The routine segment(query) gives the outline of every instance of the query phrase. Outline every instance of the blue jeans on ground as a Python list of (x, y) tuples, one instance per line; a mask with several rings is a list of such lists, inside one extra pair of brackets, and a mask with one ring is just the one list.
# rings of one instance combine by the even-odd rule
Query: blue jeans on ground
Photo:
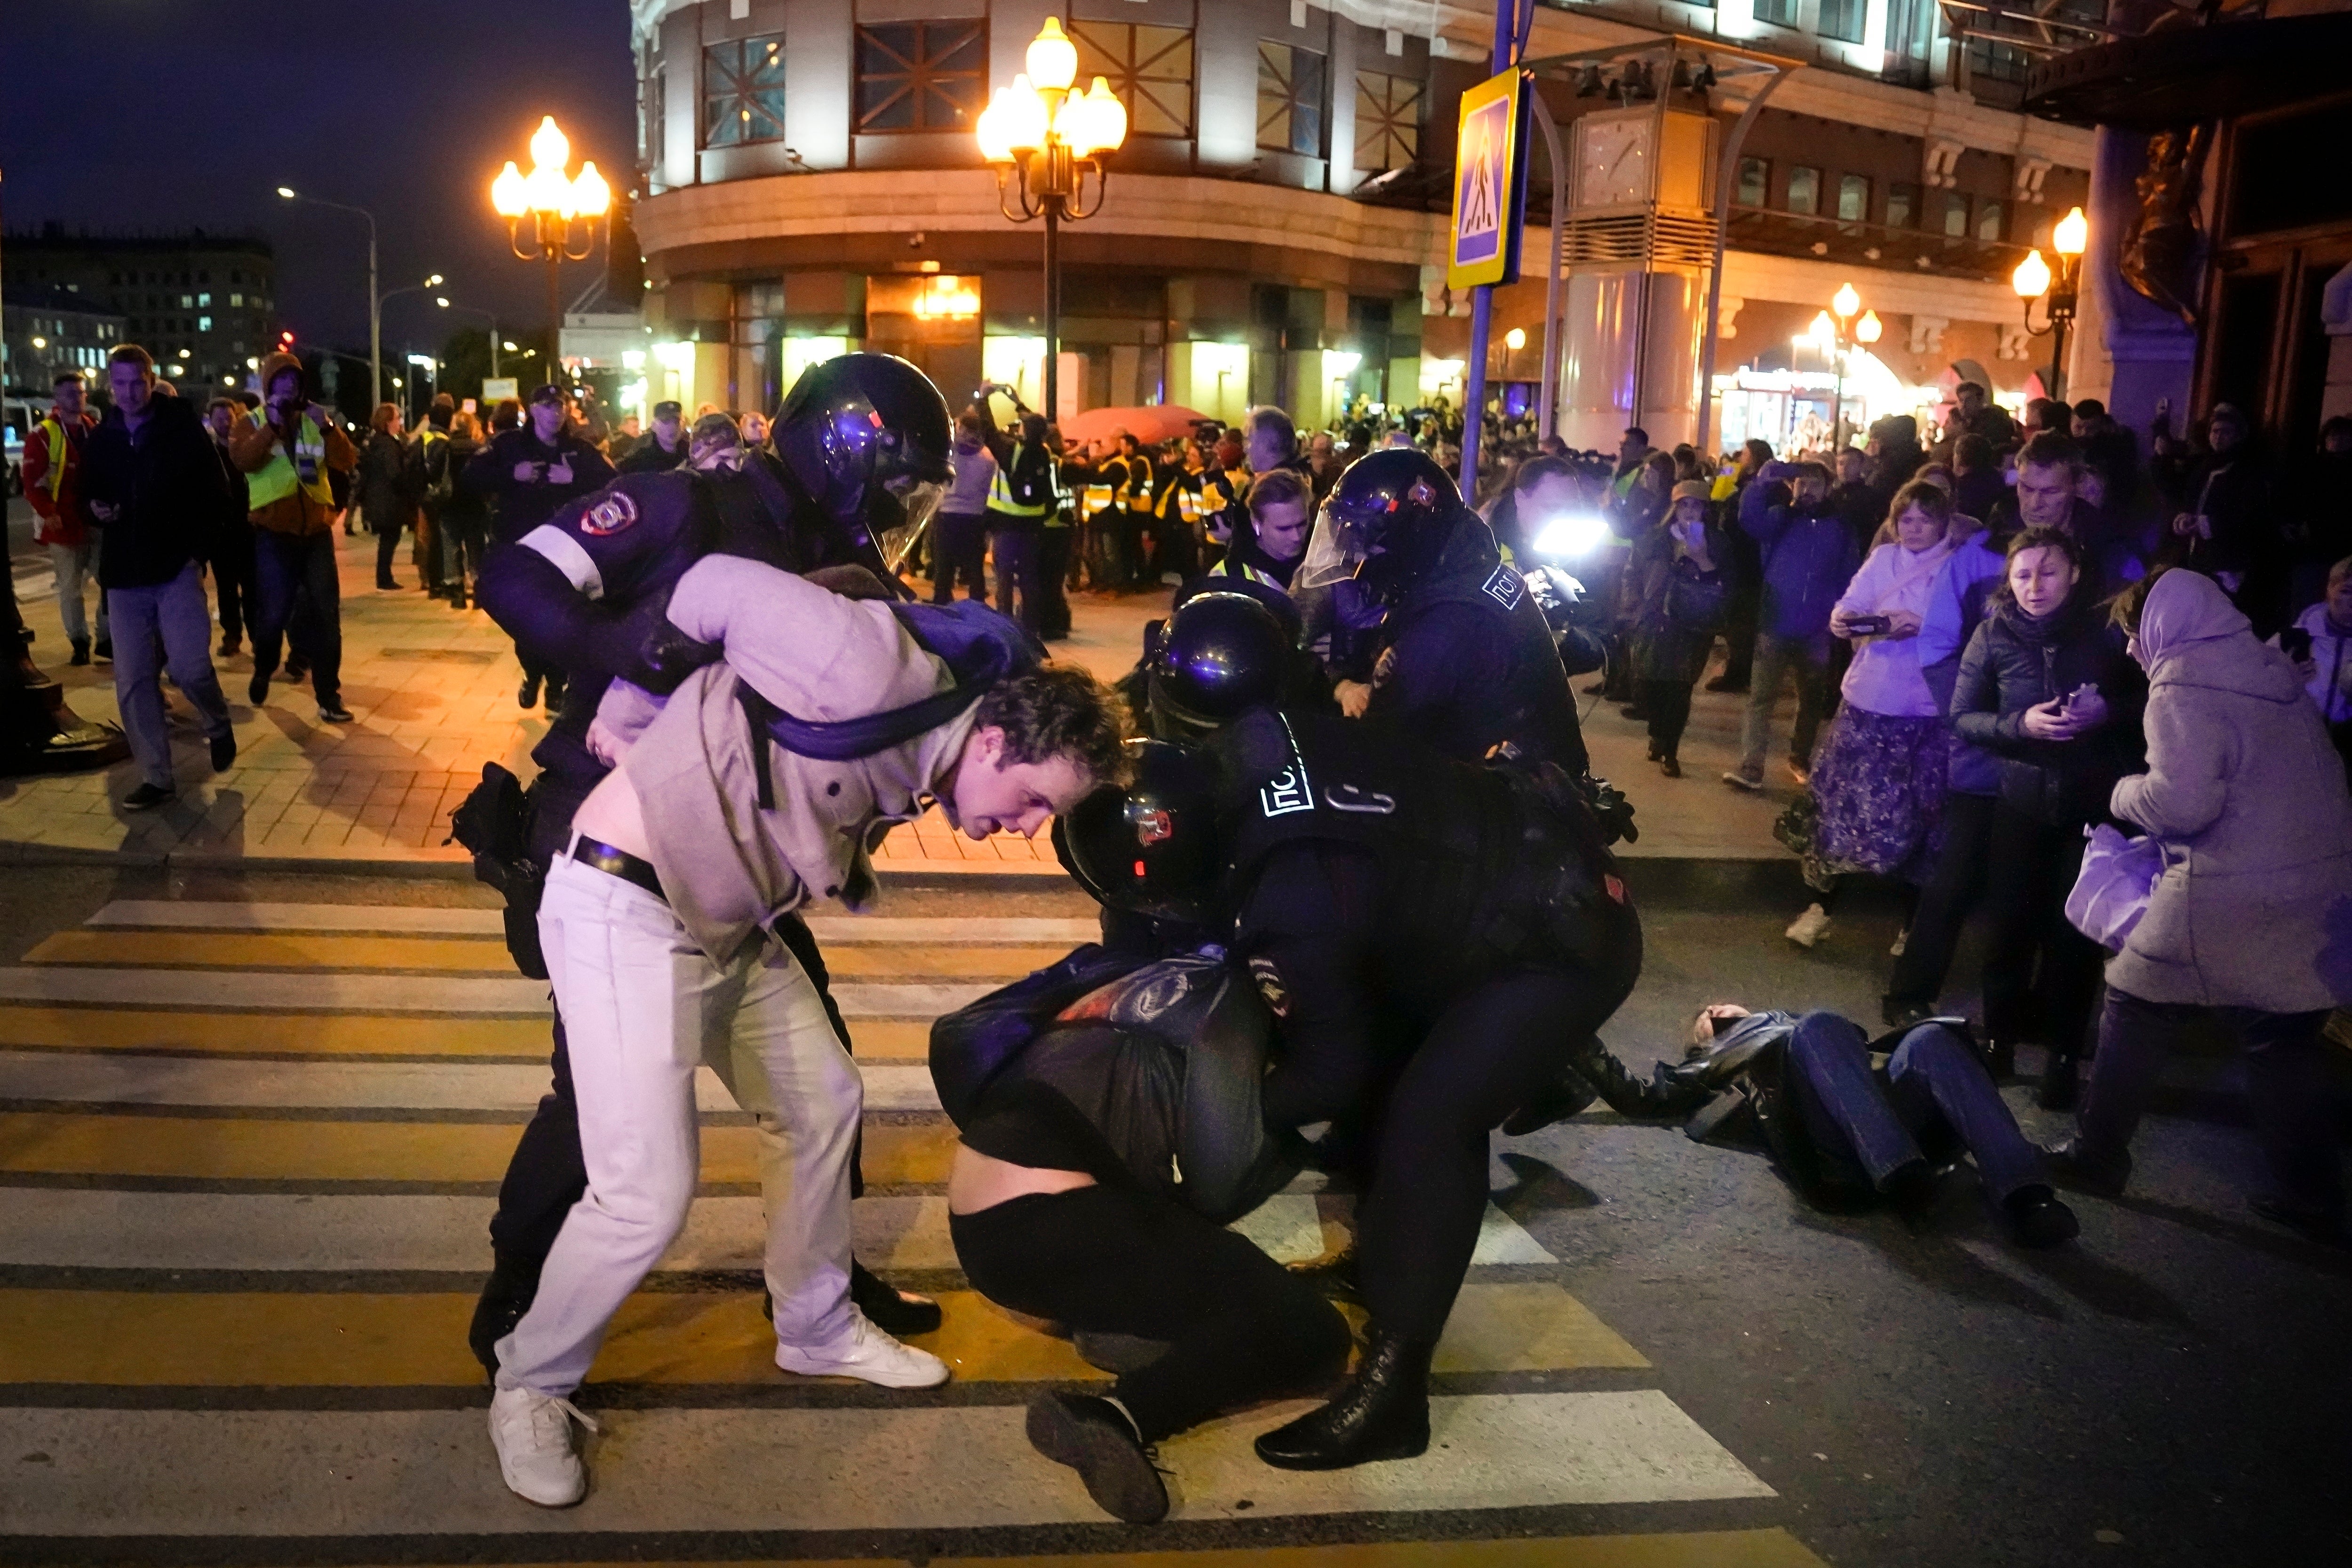
[(2335, 1129), (2336, 1108), (2321, 1032), (2328, 1016), (2325, 1011), (2286, 1014), (2243, 1009), (2149, 1002), (2109, 986), (2099, 1028), (2098, 1047), (2078, 1119), (2084, 1155), (2106, 1162), (2126, 1154), (2170, 1051), (2192, 1020), (2209, 1012), (2231, 1032), (2243, 1051), (2255, 1129), (2280, 1199), (2315, 1212), (2343, 1214), (2344, 1197)]
[(118, 705), (134, 756), (147, 782), (166, 789), (173, 787), (168, 725), (158, 674), (167, 667), (174, 685), (197, 711), (208, 740), (231, 734), (230, 716), (210, 656), (210, 613), (198, 566), (191, 561), (175, 579), (161, 586), (108, 590), (109, 611), (120, 635), (114, 655), (113, 674)]
[(321, 706), (339, 701), (341, 653), (340, 602), (334, 534), (327, 532), (298, 536), (257, 528), (255, 584), (258, 607), (250, 619), (256, 674), (273, 674), (279, 666), (283, 639), (295, 614), (298, 593), (307, 589), (311, 616), (304, 630), (302, 652), (310, 662), (313, 690)]
[(1889, 1061), (1885, 1083), (1872, 1071), (1866, 1038), (1859, 1026), (1834, 1013), (1814, 1011), (1800, 1020), (1787, 1046), (1788, 1081), (1801, 1120), (1824, 1168), (1853, 1185), (1880, 1190), (1893, 1173), (1917, 1159), (1948, 1157), (1958, 1146), (1972, 1155), (1985, 1187), (1999, 1200), (2025, 1186), (2046, 1183), (2041, 1155), (2023, 1136), (1981, 1062), (1960, 1037), (1941, 1025), (1921, 1025), (1906, 1035)]
[[(78, 547), (53, 544), (47, 547), (55, 570), (62, 628), (69, 643), (87, 643), (91, 639), (83, 595), (85, 583), (96, 579), (100, 546), (100, 529), (86, 528), (83, 542)], [(104, 590), (100, 591), (96, 639), (101, 643), (110, 642), (109, 612)]]

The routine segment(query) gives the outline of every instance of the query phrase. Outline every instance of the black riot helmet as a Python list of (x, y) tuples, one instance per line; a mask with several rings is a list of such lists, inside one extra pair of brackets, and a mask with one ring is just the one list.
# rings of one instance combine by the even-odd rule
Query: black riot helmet
[(1222, 727), (1248, 708), (1279, 701), (1293, 654), (1289, 637), (1279, 617), (1256, 598), (1242, 593), (1212, 591), (1193, 595), (1176, 609), (1146, 665), (1149, 698), (1155, 727), (1164, 733), (1195, 739)]
[(1387, 448), (1370, 453), (1344, 471), (1325, 504), (1295, 586), (1303, 591), (1353, 578), (1371, 598), (1388, 603), (1433, 566), (1465, 511), (1455, 482), (1428, 455), (1414, 448)]
[(1053, 841), (1059, 860), (1089, 894), (1106, 906), (1152, 917), (1200, 922), (1212, 918), (1223, 866), (1223, 846), (1216, 824), (1217, 774), (1210, 759), (1196, 750), (1163, 741), (1140, 739), (1125, 743), (1131, 774), (1128, 785), (1099, 788), (1053, 824)]
[(921, 486), (944, 486), (950, 476), (951, 423), (945, 400), (929, 378), (910, 362), (892, 355), (864, 352), (840, 356), (808, 368), (794, 383), (772, 425), (771, 446), (805, 489), (836, 519), (860, 518), (879, 493), (904, 502)]

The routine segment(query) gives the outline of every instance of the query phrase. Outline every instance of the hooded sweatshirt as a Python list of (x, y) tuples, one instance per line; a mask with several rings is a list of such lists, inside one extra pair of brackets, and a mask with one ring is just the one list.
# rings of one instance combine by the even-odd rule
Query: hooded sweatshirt
[(2253, 639), (2249, 622), (2210, 578), (2175, 569), (2156, 581), (2144, 604), (2137, 644), (2151, 684), (2146, 716), (2149, 770), (2121, 779), (2111, 792), (2112, 811), (2165, 841), (2167, 863), (2147, 914), (2105, 970), (2109, 985), (2147, 1001), (2252, 1008), (2276, 1013), (2314, 1011), (2352, 1002), (2352, 810), (2343, 768), (2291, 660)]

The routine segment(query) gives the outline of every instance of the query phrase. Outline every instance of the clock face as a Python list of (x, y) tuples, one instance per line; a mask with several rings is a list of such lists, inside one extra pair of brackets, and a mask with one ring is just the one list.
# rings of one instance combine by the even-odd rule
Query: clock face
[(1580, 206), (1600, 206), (1638, 203), (1647, 199), (1650, 186), (1650, 149), (1654, 118), (1644, 112), (1625, 118), (1585, 117), (1579, 123), (1576, 204)]

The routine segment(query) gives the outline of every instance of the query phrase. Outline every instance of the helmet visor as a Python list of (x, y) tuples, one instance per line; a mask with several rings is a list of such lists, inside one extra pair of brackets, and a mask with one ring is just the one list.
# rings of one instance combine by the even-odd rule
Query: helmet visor
[(1306, 551), (1293, 578), (1293, 593), (1329, 588), (1333, 584), (1353, 579), (1370, 555), (1362, 529), (1343, 520), (1328, 505), (1318, 515)]

